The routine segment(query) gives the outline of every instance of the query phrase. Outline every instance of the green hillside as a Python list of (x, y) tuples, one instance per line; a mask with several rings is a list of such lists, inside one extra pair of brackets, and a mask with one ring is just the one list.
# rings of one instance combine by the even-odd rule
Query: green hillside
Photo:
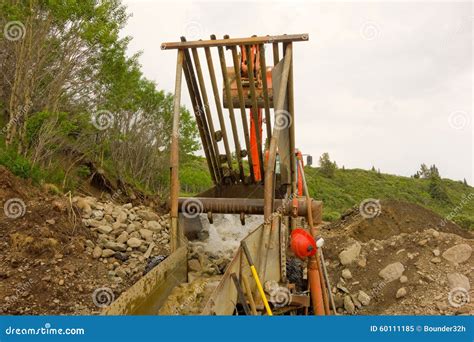
[(441, 183), (446, 192), (448, 197), (445, 201), (433, 199), (430, 194), (430, 180), (426, 179), (397, 176), (358, 169), (338, 169), (332, 178), (325, 177), (319, 168), (306, 168), (306, 172), (309, 190), (313, 197), (323, 201), (325, 213), (324, 218), (328, 220), (333, 220), (338, 218), (340, 214), (350, 207), (355, 205), (368, 198), (383, 199), (396, 199), (418, 204), (433, 210), (445, 218), (449, 213), (453, 216), (452, 220), (464, 227), (474, 229), (474, 188), (466, 185), (461, 182), (442, 178)]
[[(465, 185), (461, 182), (448, 179), (441, 179), (441, 184), (447, 195), (447, 200), (433, 199), (430, 194), (430, 179), (397, 176), (359, 169), (336, 169), (332, 177), (327, 177), (321, 172), (320, 168), (306, 167), (305, 171), (311, 196), (324, 202), (324, 219), (330, 221), (338, 219), (343, 212), (367, 198), (384, 199), (396, 199), (418, 204), (433, 210), (443, 217), (453, 214), (452, 220), (466, 228), (474, 229), (474, 187)], [(188, 161), (181, 169), (181, 186), (183, 194), (189, 194), (207, 189), (211, 184), (206, 163), (204, 159), (196, 157)]]

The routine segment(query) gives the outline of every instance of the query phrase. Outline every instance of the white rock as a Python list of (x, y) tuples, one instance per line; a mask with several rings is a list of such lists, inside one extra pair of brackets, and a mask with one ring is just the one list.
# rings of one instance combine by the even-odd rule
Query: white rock
[(443, 258), (453, 263), (459, 264), (464, 262), (468, 260), (471, 256), (472, 252), (472, 248), (467, 244), (459, 244), (452, 247), (447, 250), (442, 254)]
[(100, 233), (104, 234), (108, 234), (113, 231), (112, 227), (106, 225), (102, 225), (102, 226), (97, 227), (97, 229)]
[(106, 248), (116, 251), (125, 252), (127, 247), (126, 245), (122, 243), (118, 243), (113, 241), (107, 241), (104, 246)]
[(399, 262), (395, 262), (395, 263), (390, 264), (383, 269), (379, 272), (379, 276), (385, 280), (389, 282), (400, 278), (402, 275), (405, 269), (404, 265)]
[(404, 287), (403, 287), (399, 289), (398, 290), (396, 294), (396, 297), (397, 299), (406, 296), (407, 292), (406, 288)]
[(361, 250), (361, 246), (360, 243), (356, 242), (344, 250), (340, 253), (339, 254), (339, 258), (342, 265), (348, 265), (352, 263), (357, 259), (359, 255)]
[(155, 221), (159, 220), (159, 216), (157, 214), (147, 210), (140, 210), (135, 213), (142, 218), (144, 220), (151, 221)]
[(351, 279), (352, 277), (351, 271), (348, 269), (344, 269), (342, 272), (342, 277), (345, 279)]
[(96, 259), (100, 258), (102, 255), (102, 248), (98, 246), (96, 246), (93, 251), (92, 254), (93, 258)]
[(126, 243), (129, 237), (129, 234), (125, 231), (123, 232), (117, 237), (116, 242), (121, 243)]
[(110, 249), (104, 249), (102, 252), (102, 256), (103, 258), (107, 258), (113, 256), (115, 253), (116, 252)]
[(467, 290), (468, 292), (470, 289), (470, 282), (468, 278), (462, 274), (458, 273), (449, 273), (447, 276), (448, 282), (450, 289), (459, 288), (463, 288)]
[(156, 232), (160, 232), (162, 229), (161, 225), (156, 221), (150, 221), (146, 224), (145, 228)]
[(152, 241), (153, 239), (153, 231), (146, 229), (140, 229), (139, 233), (142, 238), (147, 241)]
[(399, 280), (400, 280), (400, 283), (406, 283), (408, 280), (407, 276), (403, 275), (402, 275)]
[(358, 294), (358, 299), (361, 303), (361, 304), (365, 306), (369, 305), (371, 298), (369, 295), (364, 292), (365, 291), (360, 290)]
[(142, 245), (143, 241), (137, 238), (133, 237), (127, 241), (127, 244), (129, 247), (136, 248), (140, 247)]
[(354, 313), (355, 311), (355, 306), (350, 296), (349, 295), (345, 295), (344, 298), (344, 309), (349, 313)]

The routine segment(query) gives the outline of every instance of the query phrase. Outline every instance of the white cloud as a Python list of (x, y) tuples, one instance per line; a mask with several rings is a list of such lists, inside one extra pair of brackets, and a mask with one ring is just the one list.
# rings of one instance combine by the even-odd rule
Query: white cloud
[[(472, 185), (474, 181), (473, 168), (472, 72), (472, 2), (441, 3), (381, 2), (360, 3), (356, 2), (217, 2), (190, 1), (174, 2), (125, 0), (133, 15), (123, 33), (133, 37), (130, 47), (130, 53), (142, 50), (141, 60), (145, 76), (156, 81), (159, 87), (171, 92), (174, 87), (175, 51), (161, 51), (160, 44), (166, 41), (177, 41), (182, 34), (206, 39), (213, 32), (219, 37), (228, 34), (232, 37), (243, 37), (255, 34), (310, 33), (310, 42), (294, 43), (297, 146), (305, 152), (317, 156), (326, 151), (342, 166), (368, 168), (374, 165), (383, 172), (405, 175), (412, 175), (421, 163), (436, 164), (443, 176), (458, 179), (466, 178)], [(453, 129), (449, 124), (450, 113), (461, 110), (470, 118), (470, 125), (462, 129)], [(183, 102), (190, 107), (189, 97), (184, 91)]]

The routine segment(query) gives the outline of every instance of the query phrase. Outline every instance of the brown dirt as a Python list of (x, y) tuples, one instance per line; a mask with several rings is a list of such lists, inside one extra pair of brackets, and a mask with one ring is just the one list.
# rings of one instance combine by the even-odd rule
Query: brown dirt
[[(96, 288), (107, 287), (113, 289), (116, 298), (131, 283), (111, 284), (107, 276), (107, 265), (85, 253), (85, 241), (91, 238), (91, 231), (83, 226), (77, 209), (71, 203), (68, 197), (53, 195), (34, 186), (29, 182), (16, 177), (0, 165), (0, 247), (2, 251), (0, 255), (0, 313), (9, 314), (87, 314), (99, 312), (99, 308), (93, 303), (92, 295)], [(3, 207), (7, 201), (14, 198), (22, 199), (26, 207), (24, 215), (18, 218), (7, 217)]]
[[(452, 307), (448, 301), (449, 286), (447, 280), (447, 273), (457, 272), (465, 275), (473, 285), (474, 254), (466, 261), (460, 264), (452, 264), (441, 256), (433, 263), (434, 251), (438, 249), (441, 254), (450, 247), (463, 243), (470, 245), (474, 250), (474, 235), (451, 222), (440, 226), (442, 218), (435, 213), (418, 205), (395, 201), (381, 201), (381, 215), (372, 219), (362, 218), (357, 209), (352, 209), (340, 220), (322, 228), (321, 233), (325, 239), (325, 247), (324, 251), (332, 286), (341, 284), (352, 294), (357, 295), (360, 289), (372, 297), (370, 304), (356, 309), (355, 314), (374, 315), (413, 314), (417, 315), (428, 314), (474, 314), (472, 284), (470, 293), (471, 303), (458, 308)], [(404, 274), (409, 281), (403, 284), (398, 280), (386, 283), (379, 275), (380, 270), (393, 262), (401, 262), (405, 268)], [(360, 243), (362, 248), (357, 261), (344, 267), (340, 262), (338, 255), (345, 248), (356, 242)], [(346, 268), (352, 272), (352, 279), (341, 280), (342, 270)], [(405, 297), (397, 299), (395, 295), (400, 287), (405, 287), (408, 293)], [(340, 304), (345, 293), (339, 289), (332, 289)], [(340, 313), (348, 313), (340, 309)]]

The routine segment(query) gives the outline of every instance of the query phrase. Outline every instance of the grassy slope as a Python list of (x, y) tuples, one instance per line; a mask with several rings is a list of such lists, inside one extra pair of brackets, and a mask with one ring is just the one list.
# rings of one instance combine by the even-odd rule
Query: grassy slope
[[(309, 189), (313, 198), (322, 200), (324, 204), (324, 219), (329, 220), (335, 220), (346, 210), (367, 198), (384, 199), (397, 199), (418, 204), (431, 209), (444, 217), (450, 213), (462, 203), (463, 197), (474, 192), (474, 188), (465, 186), (460, 182), (447, 179), (442, 180), (450, 199), (449, 204), (433, 200), (428, 192), (429, 181), (425, 179), (417, 179), (386, 174), (379, 174), (375, 172), (358, 169), (337, 170), (333, 179), (322, 176), (318, 168), (306, 168), (306, 173)], [(182, 193), (187, 194), (192, 194), (206, 189), (212, 185), (205, 160), (201, 158), (195, 157), (180, 169)], [(453, 220), (465, 227), (474, 228), (474, 197), (460, 208), (459, 214)]]
[(449, 197), (449, 203), (437, 201), (431, 198), (428, 192), (429, 181), (425, 179), (417, 179), (386, 174), (379, 174), (375, 172), (358, 169), (337, 170), (333, 179), (322, 176), (318, 168), (306, 168), (306, 172), (309, 190), (312, 196), (324, 202), (325, 214), (325, 219), (335, 219), (348, 208), (359, 203), (366, 198), (385, 199), (396, 199), (418, 204), (431, 209), (442, 216), (446, 216), (455, 210), (459, 206), (459, 214), (452, 219), (466, 227), (474, 228), (474, 198), (461, 206), (464, 197), (474, 192), (474, 188), (449, 179), (442, 180)]

